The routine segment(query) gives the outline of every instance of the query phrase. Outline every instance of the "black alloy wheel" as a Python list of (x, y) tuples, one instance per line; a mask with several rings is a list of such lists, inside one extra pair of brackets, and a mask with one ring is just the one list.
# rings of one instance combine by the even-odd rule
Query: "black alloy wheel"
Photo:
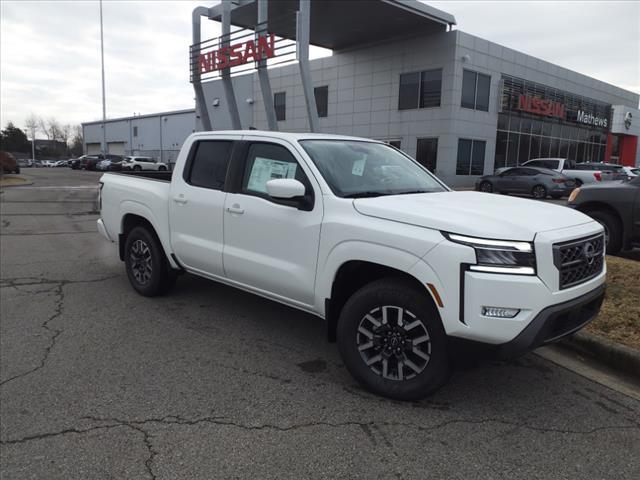
[(175, 282), (177, 274), (169, 264), (161, 244), (156, 235), (142, 225), (133, 229), (127, 236), (125, 246), (125, 266), (128, 278), (133, 288), (142, 295), (151, 297), (161, 295), (168, 292)]
[(447, 352), (447, 339), (436, 307), (426, 290), (419, 289), (412, 282), (398, 278), (379, 279), (366, 285), (352, 295), (343, 307), (338, 320), (337, 336), (339, 349), (345, 365), (354, 378), (374, 393), (391, 398), (403, 400), (415, 400), (425, 397), (442, 386), (449, 377), (449, 360)]

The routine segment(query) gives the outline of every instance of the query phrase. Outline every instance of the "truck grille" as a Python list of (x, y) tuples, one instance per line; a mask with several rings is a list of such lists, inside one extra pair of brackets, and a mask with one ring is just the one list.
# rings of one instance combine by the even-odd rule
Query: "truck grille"
[(602, 272), (604, 264), (604, 253), (605, 247), (604, 234), (597, 235), (560, 243), (553, 245), (554, 264), (559, 269), (559, 285), (560, 289), (565, 289), (585, 282), (597, 276)]

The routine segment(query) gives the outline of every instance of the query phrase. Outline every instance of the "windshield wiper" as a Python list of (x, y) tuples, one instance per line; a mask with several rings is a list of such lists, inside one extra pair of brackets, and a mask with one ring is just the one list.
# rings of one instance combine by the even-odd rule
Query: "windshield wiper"
[(356, 192), (344, 195), (343, 198), (365, 198), (376, 197), (385, 195), (389, 195), (391, 193), (376, 191), (364, 191), (360, 192)]
[(431, 190), (408, 190), (406, 191), (394, 192), (394, 195), (417, 194), (424, 193), (432, 193), (435, 191)]

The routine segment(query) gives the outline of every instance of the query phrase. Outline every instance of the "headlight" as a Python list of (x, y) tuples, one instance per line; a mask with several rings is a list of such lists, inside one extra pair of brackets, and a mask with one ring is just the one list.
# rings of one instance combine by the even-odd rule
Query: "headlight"
[(478, 238), (443, 232), (443, 234), (448, 240), (474, 248), (476, 256), (476, 265), (470, 265), (469, 270), (476, 271), (494, 273), (502, 273), (526, 275), (535, 275), (536, 272), (535, 255), (532, 242), (510, 241)]

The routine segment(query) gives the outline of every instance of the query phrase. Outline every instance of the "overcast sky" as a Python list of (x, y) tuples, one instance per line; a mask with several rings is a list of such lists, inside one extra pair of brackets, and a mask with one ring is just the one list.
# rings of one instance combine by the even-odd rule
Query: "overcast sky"
[[(75, 124), (101, 118), (99, 7), (98, 1), (21, 1), (1, 0), (0, 6), (0, 122), (3, 128), (9, 120), (24, 128), (25, 118), (32, 112), (46, 118), (55, 117), (63, 123)], [(516, 2), (500, 1), (439, 1), (426, 3), (455, 15), (459, 29), (630, 90), (640, 93), (640, 2), (577, 2)], [(188, 52), (191, 36), (191, 10), (198, 5), (213, 6), (216, 1), (127, 1), (105, 0), (103, 5), (107, 110), (108, 118), (194, 107), (193, 91), (189, 81)], [(203, 38), (218, 36), (217, 24), (207, 22)]]

